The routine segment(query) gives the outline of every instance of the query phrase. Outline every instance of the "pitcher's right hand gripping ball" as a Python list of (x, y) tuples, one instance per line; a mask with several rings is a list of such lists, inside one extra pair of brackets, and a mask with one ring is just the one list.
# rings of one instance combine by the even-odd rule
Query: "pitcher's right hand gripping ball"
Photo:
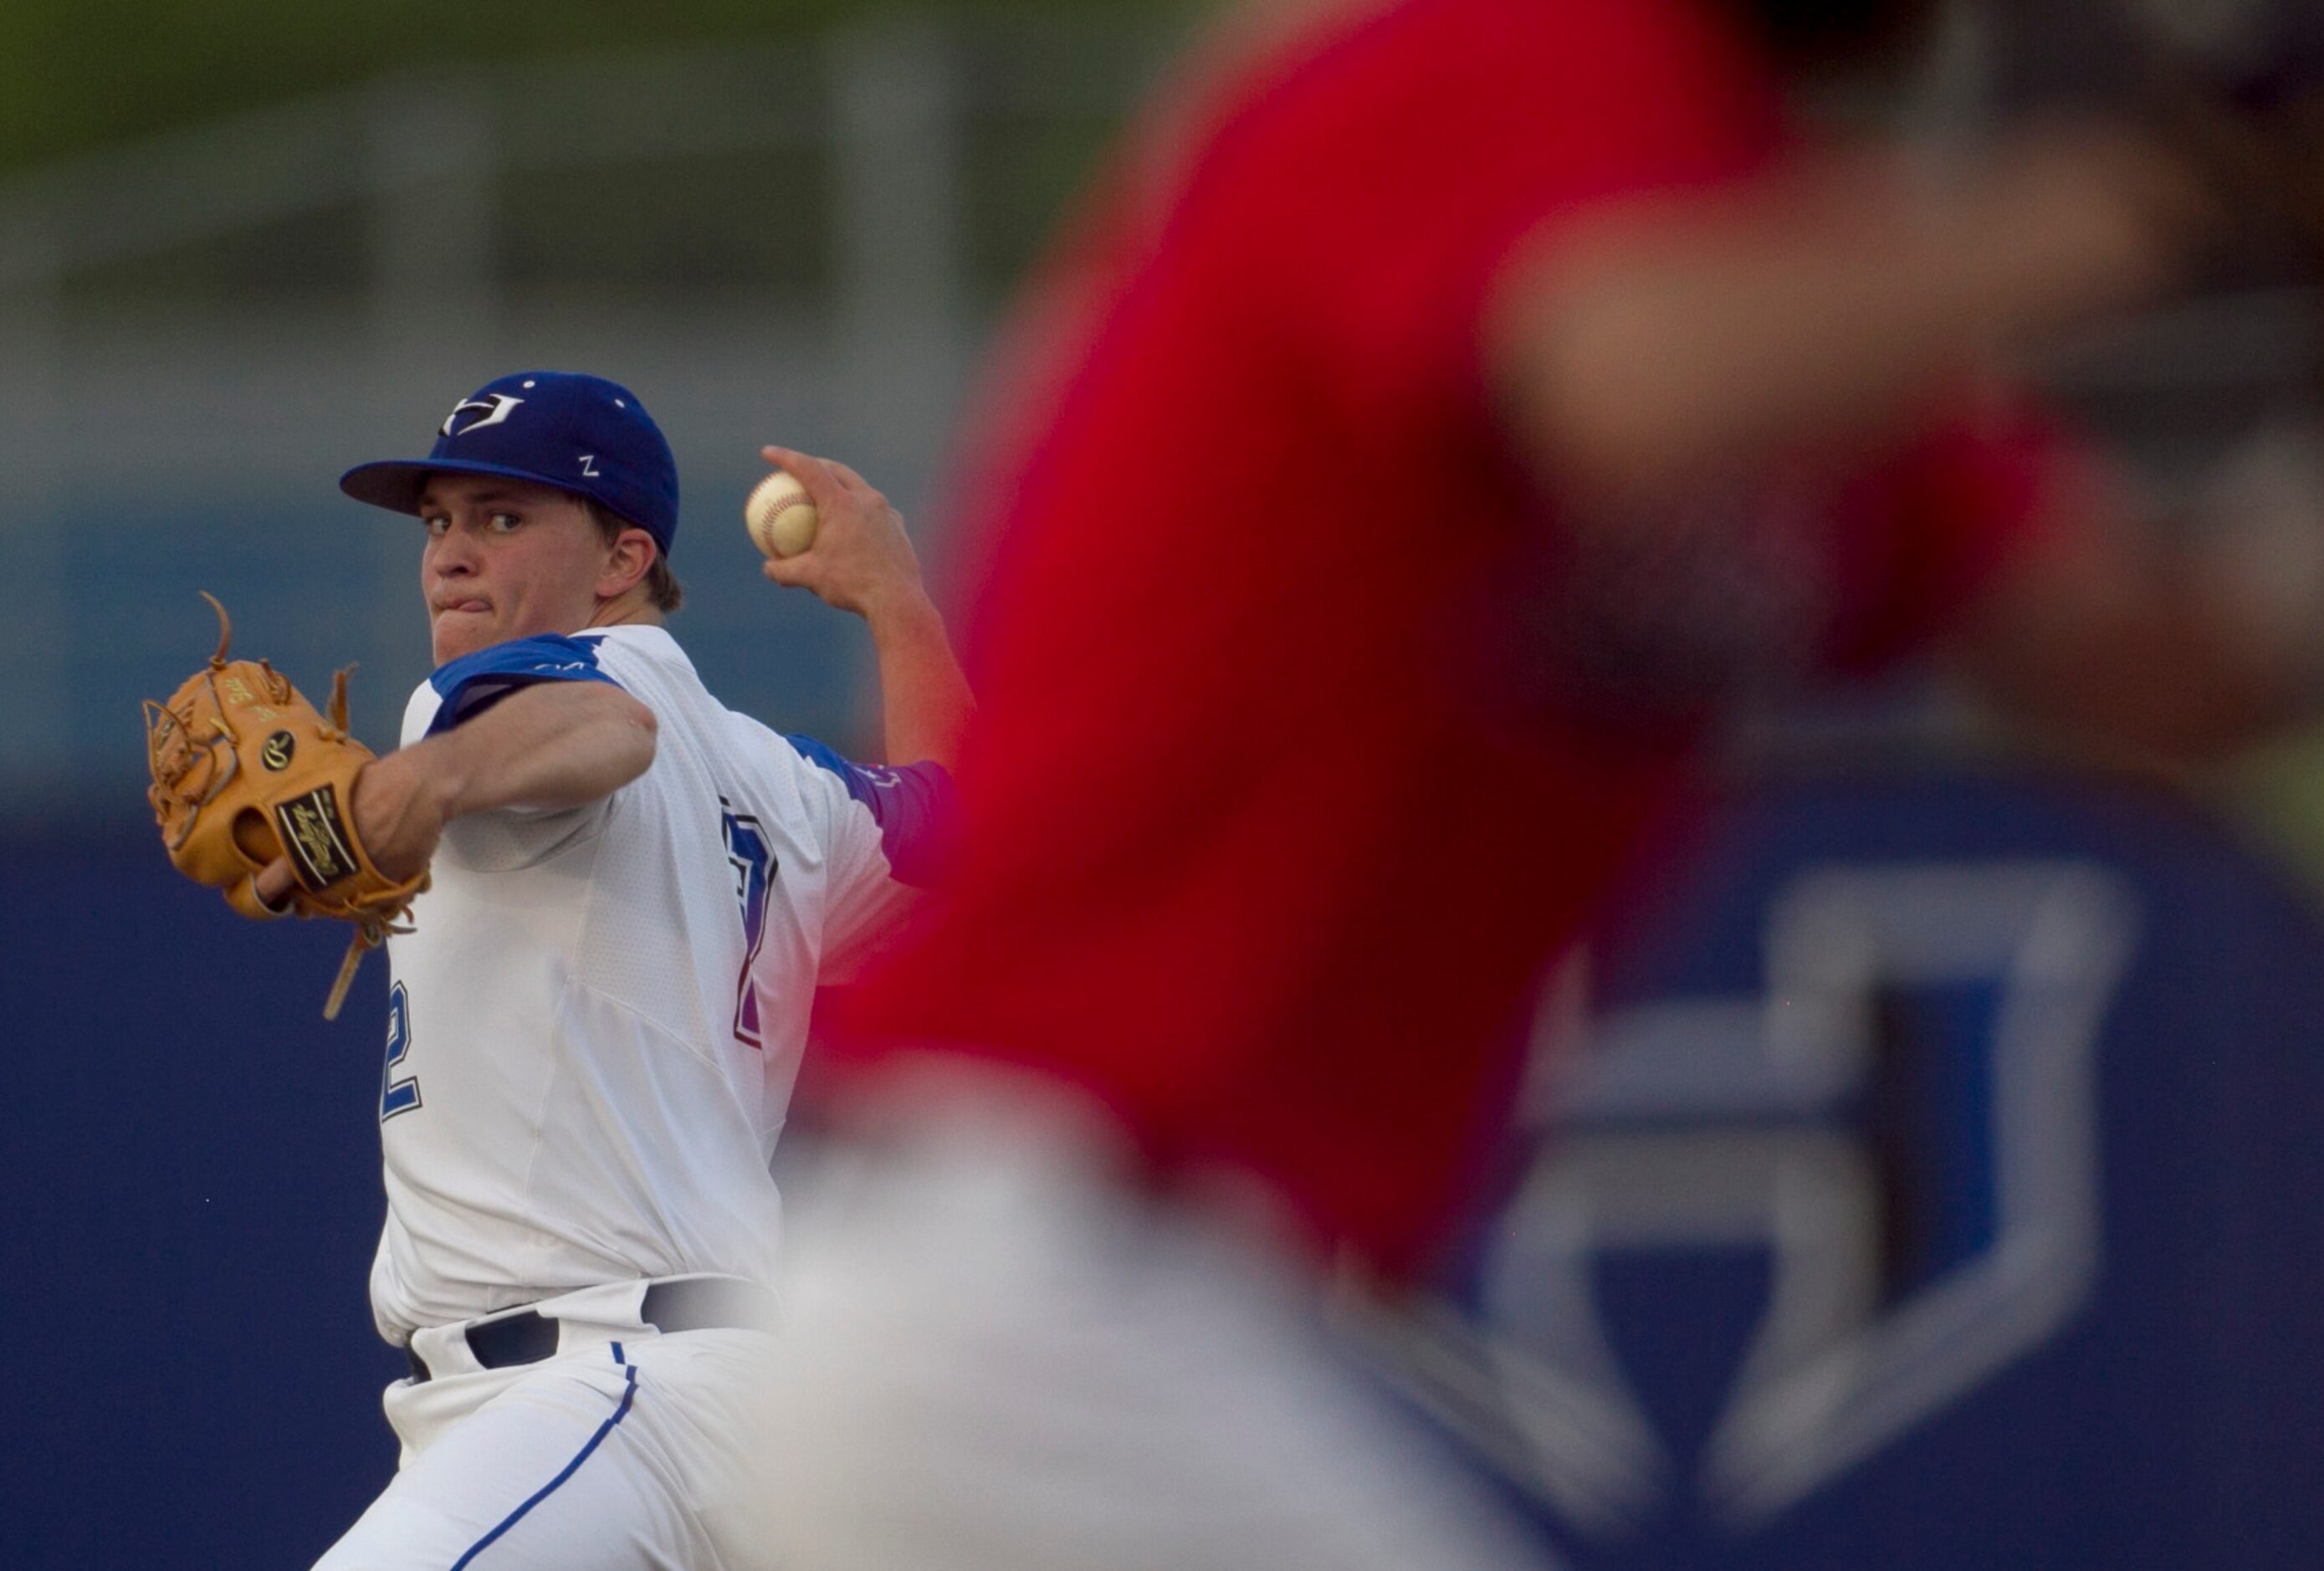
[[(346, 732), (346, 668), (337, 673), (328, 719), (265, 661), (227, 661), (231, 626), (222, 605), (205, 593), (221, 620), (218, 652), (163, 704), (145, 701), (152, 807), (172, 864), (193, 881), (220, 889), (235, 911), (259, 920), (293, 911), (352, 922), (355, 932), (324, 1013), (335, 1019), (362, 953), (379, 945), (429, 881), (426, 869), (402, 883), (389, 879), (374, 865), (356, 833), (352, 797), (356, 778), (375, 755)], [(257, 893), (256, 876), (278, 858), (286, 858), (296, 882), (279, 907), (269, 907)]]

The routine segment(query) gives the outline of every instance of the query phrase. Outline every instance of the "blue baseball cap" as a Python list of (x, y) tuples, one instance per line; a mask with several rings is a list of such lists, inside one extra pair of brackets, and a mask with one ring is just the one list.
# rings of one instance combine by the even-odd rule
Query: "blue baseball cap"
[(442, 473), (499, 476), (551, 486), (591, 498), (651, 535), (665, 559), (669, 553), (678, 521), (678, 488), (674, 455), (659, 428), (632, 393), (612, 381), (574, 373), (528, 371), (500, 377), (457, 404), (447, 418), (428, 458), (365, 463), (347, 471), (338, 481), (343, 493), (359, 501), (416, 516), (429, 475)]

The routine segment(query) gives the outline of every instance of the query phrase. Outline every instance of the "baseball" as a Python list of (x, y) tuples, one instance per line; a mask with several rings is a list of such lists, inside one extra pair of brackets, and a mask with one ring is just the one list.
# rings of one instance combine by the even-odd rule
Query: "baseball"
[(775, 470), (760, 482), (750, 494), (743, 507), (749, 535), (761, 551), (770, 558), (786, 558), (800, 554), (813, 543), (818, 522), (817, 511), (801, 484), (786, 471)]

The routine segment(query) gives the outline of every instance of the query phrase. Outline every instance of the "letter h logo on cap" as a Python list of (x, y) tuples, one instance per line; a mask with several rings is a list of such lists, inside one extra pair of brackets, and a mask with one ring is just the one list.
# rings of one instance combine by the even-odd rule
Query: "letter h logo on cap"
[[(456, 405), (443, 423), (439, 434), (447, 439), (505, 422), (515, 407), (526, 401), (521, 398), (503, 393), (493, 393), (480, 399), (466, 400)], [(467, 411), (482, 411), (478, 418), (461, 423), (461, 415)]]

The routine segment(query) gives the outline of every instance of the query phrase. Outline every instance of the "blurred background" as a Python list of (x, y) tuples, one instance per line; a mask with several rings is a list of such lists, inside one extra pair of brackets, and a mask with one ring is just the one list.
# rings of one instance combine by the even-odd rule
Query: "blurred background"
[(210, 635), (196, 587), (217, 592), (240, 620), (243, 643), (311, 685), (352, 659), (360, 727), (387, 740), (426, 665), (412, 531), (337, 495), (336, 475), (363, 458), (424, 450), (443, 409), (505, 368), (587, 366), (634, 386), (670, 435), (681, 463), (688, 530), (672, 561), (691, 589), (687, 641), (737, 705), (811, 730), (844, 727), (857, 648), (840, 622), (767, 590), (735, 520), (767, 439), (844, 457), (918, 513), (973, 350), (1056, 212), (1170, 38), (1169, 13), (1155, 6), (1074, 5), (991, 14), (965, 7), (754, 6), (703, 0), (645, 13), (611, 5), (561, 11), (553, 28), (449, 5), (386, 5), (355, 18), (313, 5), (9, 7), (0, 134), (0, 516), (31, 594), (0, 641), (9, 677), (0, 801), (11, 812), (72, 809), (134, 775), (138, 737), (96, 698), (166, 693), (166, 676)]
[[(0, 541), (16, 590), (0, 623), (0, 1024), (15, 1092), (0, 1123), (0, 1303), (18, 1351), (0, 1467), (0, 1562), (21, 1567), (305, 1565), (370, 1501), (394, 1464), (376, 1392), (401, 1363), (371, 1332), (364, 1287), (377, 1224), (378, 962), (335, 1028), (316, 1018), (343, 936), (243, 925), (171, 873), (152, 841), (137, 716), (211, 650), (208, 588), (234, 612), (237, 653), (268, 657), (311, 691), (350, 660), (356, 730), (383, 747), (428, 664), (416, 530), (337, 494), (350, 463), (422, 451), (444, 410), (515, 366), (586, 369), (629, 383), (671, 436), (685, 482), (680, 636), (715, 692), (781, 728), (867, 745), (867, 645), (851, 620), (764, 585), (736, 516), (767, 439), (847, 459), (901, 504), (944, 580), (945, 449), (999, 313), (1075, 188), (1203, 7), (1180, 0), (889, 5), (693, 0), (503, 9), (414, 0), (345, 10), (278, 0), (13, 0), (0, 14)], [(1937, 671), (1766, 716), (1736, 742), (1733, 803), (1678, 886), (1629, 914), (1545, 1000), (1528, 1131), (1543, 1137), (1440, 1309), (1379, 1332), (1405, 1390), (1586, 1566), (2315, 1565), (2324, 1558), (2323, 1228), (2324, 948), (2312, 908), (2324, 855), (2324, 744), (2295, 735), (2202, 780), (2111, 772), (1994, 733)], [(2300, 271), (2259, 254), (2194, 298), (2034, 368), (2120, 455), (2159, 514), (2268, 507), (2324, 539), (2316, 293)], [(1913, 125), (1939, 145), (2104, 74), (2089, 0), (1958, 11), (1904, 91), (1833, 97), (1818, 113)]]

